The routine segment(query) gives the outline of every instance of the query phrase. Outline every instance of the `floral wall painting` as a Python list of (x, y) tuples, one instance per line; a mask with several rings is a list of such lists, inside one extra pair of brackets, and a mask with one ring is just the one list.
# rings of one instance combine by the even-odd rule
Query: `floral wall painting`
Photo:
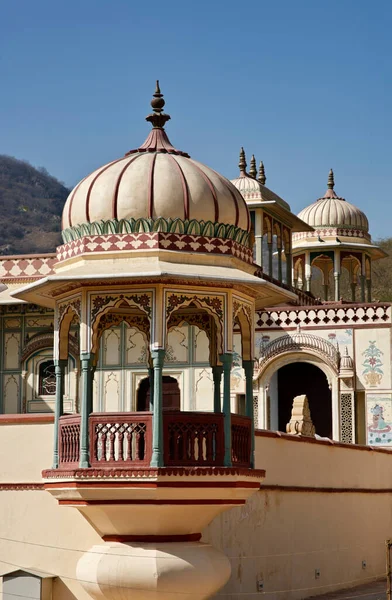
[(376, 341), (369, 341), (369, 346), (362, 354), (364, 361), (362, 365), (364, 368), (362, 373), (366, 383), (368, 385), (371, 387), (375, 387), (380, 385), (383, 375), (384, 374), (382, 369), (383, 363), (382, 359), (383, 353), (376, 345)]
[(367, 443), (373, 446), (388, 446), (392, 447), (392, 395), (379, 395), (367, 394)]

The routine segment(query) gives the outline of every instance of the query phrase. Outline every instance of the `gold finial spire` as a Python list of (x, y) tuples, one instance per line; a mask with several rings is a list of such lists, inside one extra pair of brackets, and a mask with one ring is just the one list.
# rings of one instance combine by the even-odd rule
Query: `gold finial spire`
[(147, 116), (146, 119), (147, 121), (151, 122), (154, 128), (163, 128), (166, 122), (171, 119), (170, 115), (163, 113), (163, 109), (165, 105), (165, 101), (163, 95), (160, 90), (159, 81), (158, 79), (156, 82), (156, 88), (151, 101), (151, 106), (153, 110), (153, 113)]
[(265, 169), (264, 166), (263, 161), (261, 161), (259, 167), (259, 174), (258, 181), (263, 185), (265, 185), (266, 181)]
[(328, 180), (328, 189), (334, 190), (334, 176), (333, 169), (331, 168), (329, 173)]
[(245, 152), (243, 147), (241, 147), (240, 153), (239, 164), (238, 164), (240, 171), (240, 176), (245, 176), (246, 174), (246, 169), (247, 165), (246, 161)]
[(250, 163), (250, 167), (249, 174), (252, 178), (256, 179), (257, 174), (256, 161), (255, 157), (256, 156), (252, 155)]

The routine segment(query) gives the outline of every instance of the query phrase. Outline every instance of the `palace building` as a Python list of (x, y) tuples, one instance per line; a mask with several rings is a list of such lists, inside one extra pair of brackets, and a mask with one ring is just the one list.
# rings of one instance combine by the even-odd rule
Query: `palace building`
[[(337, 194), (331, 169), (325, 194), (295, 216), (288, 203), (267, 187), (265, 167), (252, 156), (248, 172), (244, 149), (240, 151), (239, 176), (230, 181), (171, 144), (164, 127), (171, 117), (164, 112), (165, 101), (157, 83), (147, 120), (153, 126), (144, 144), (86, 176), (69, 195), (62, 216), (63, 243), (53, 254), (0, 257), (0, 325), (0, 452), (3, 464), (0, 485), (0, 505), (4, 518), (0, 530), (0, 561), (3, 595), (59, 600), (94, 598), (151, 600), (258, 597), (301, 598), (377, 577), (384, 559), (382, 542), (390, 533), (390, 484), (383, 479), (392, 445), (391, 304), (372, 299), (372, 264), (386, 254), (371, 241), (368, 219), (361, 210)], [(362, 510), (377, 512), (372, 527), (356, 530)], [(354, 515), (352, 499), (361, 493), (358, 506)]]

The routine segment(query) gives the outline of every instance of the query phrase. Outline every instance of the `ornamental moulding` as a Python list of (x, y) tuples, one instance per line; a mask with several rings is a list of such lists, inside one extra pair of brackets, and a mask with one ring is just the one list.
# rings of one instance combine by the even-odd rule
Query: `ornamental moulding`
[(160, 232), (186, 234), (210, 237), (216, 237), (224, 239), (230, 239), (247, 246), (249, 245), (249, 233), (246, 231), (235, 226), (216, 222), (191, 219), (191, 220), (178, 218), (174, 219), (160, 217), (156, 219), (149, 218), (129, 219), (123, 219), (119, 220), (115, 219), (98, 221), (75, 226), (65, 230), (62, 233), (64, 243), (76, 240), (85, 236), (109, 234)]
[(265, 368), (270, 361), (282, 354), (290, 352), (305, 352), (309, 351), (314, 354), (320, 357), (333, 368), (336, 373), (339, 373), (340, 355), (338, 349), (330, 342), (320, 337), (302, 332), (298, 332), (292, 335), (284, 335), (272, 341), (265, 346), (262, 352), (262, 355), (259, 361), (259, 370)]

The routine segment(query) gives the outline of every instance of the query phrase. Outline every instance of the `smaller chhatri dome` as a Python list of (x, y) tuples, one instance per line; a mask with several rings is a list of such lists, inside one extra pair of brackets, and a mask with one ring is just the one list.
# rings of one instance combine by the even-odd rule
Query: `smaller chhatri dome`
[(98, 169), (86, 177), (76, 186), (67, 199), (63, 212), (63, 237), (80, 236), (89, 224), (97, 224), (144, 219), (156, 223), (160, 218), (169, 221), (176, 220), (220, 224), (247, 232), (251, 229), (248, 210), (244, 199), (232, 183), (212, 169), (190, 158), (189, 154), (176, 149), (171, 143), (164, 128), (170, 116), (164, 113), (165, 102), (157, 81), (151, 104), (153, 111), (145, 119), (152, 124), (152, 129), (145, 142), (135, 150), (131, 150), (124, 156)]
[(240, 172), (239, 177), (231, 180), (231, 183), (239, 190), (246, 201), (273, 201), (290, 211), (290, 207), (288, 203), (272, 191), (265, 186), (266, 179), (264, 166), (263, 162), (260, 162), (259, 176), (257, 180), (256, 160), (254, 155), (252, 155), (249, 172), (246, 171), (247, 163), (244, 148), (241, 146), (239, 164), (238, 164)]
[(328, 178), (328, 186), (324, 196), (320, 198), (315, 202), (304, 209), (298, 215), (298, 217), (316, 229), (340, 228), (341, 229), (347, 228), (361, 231), (367, 234), (369, 229), (369, 224), (366, 215), (358, 208), (336, 194), (334, 188), (334, 174), (331, 168)]

